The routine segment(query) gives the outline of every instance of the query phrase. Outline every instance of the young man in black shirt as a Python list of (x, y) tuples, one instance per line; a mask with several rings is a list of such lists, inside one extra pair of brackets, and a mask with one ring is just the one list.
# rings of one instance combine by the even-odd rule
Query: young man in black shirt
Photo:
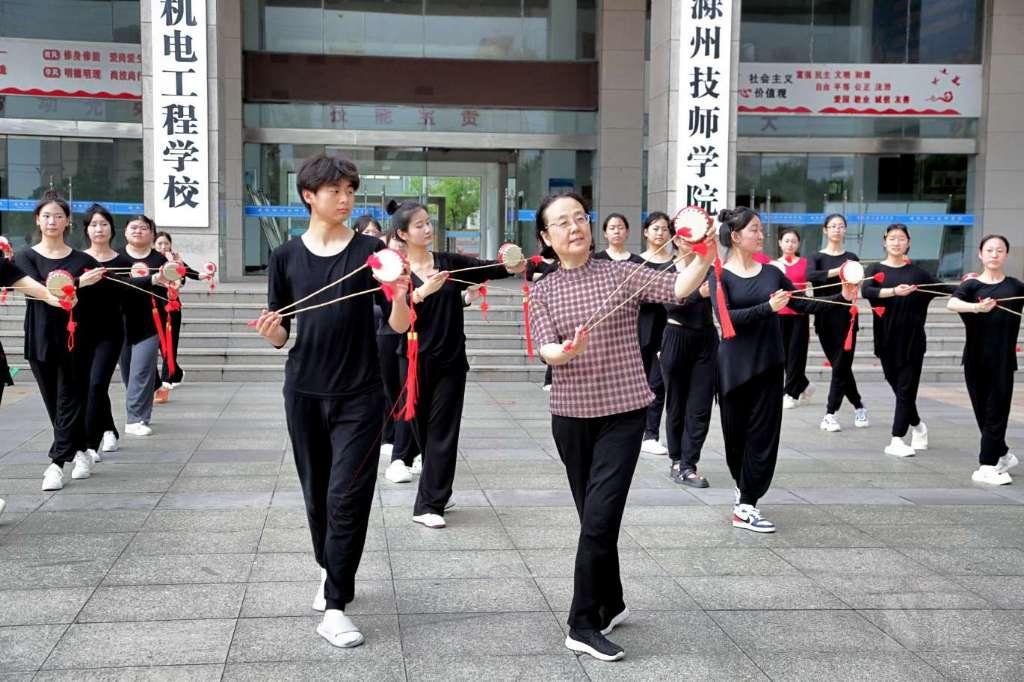
[[(336, 647), (354, 647), (365, 641), (362, 634), (343, 611), (354, 595), (354, 581), (364, 545), (373, 494), (385, 410), (377, 350), (373, 305), (385, 306), (390, 326), (402, 333), (409, 327), (409, 312), (405, 296), (410, 284), (406, 274), (391, 286), (398, 294), (389, 305), (381, 294), (356, 297), (299, 314), (301, 332), (287, 360), (284, 392), (286, 417), (303, 494), (317, 562), (321, 568), (322, 585), (313, 602), (314, 609), (326, 612), (317, 632)], [(366, 264), (368, 257), (385, 246), (378, 238), (355, 233), (344, 223), (350, 216), (359, 182), (358, 170), (349, 160), (321, 154), (305, 161), (297, 176), (298, 191), (311, 216), (306, 233), (277, 248), (270, 256), (268, 306), (257, 321), (257, 331), (276, 348), (282, 348), (289, 338), (292, 319), (277, 312)], [(297, 305), (304, 307), (380, 286), (367, 268)]]

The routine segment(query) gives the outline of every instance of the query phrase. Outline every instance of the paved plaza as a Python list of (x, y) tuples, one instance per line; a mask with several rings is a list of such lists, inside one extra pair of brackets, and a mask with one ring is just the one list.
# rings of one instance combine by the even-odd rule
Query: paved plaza
[[(6, 393), (0, 413), (0, 495), (9, 505), (0, 522), (0, 679), (275, 679), (443, 680), (668, 679), (955, 679), (1024, 680), (1024, 470), (1017, 484), (996, 489), (974, 486), (976, 431), (963, 388), (950, 383), (924, 386), (920, 408), (931, 430), (932, 449), (906, 461), (884, 456), (892, 399), (886, 386), (862, 386), (874, 424), (855, 431), (848, 406), (839, 414), (846, 430), (832, 435), (819, 431), (822, 385), (814, 405), (786, 412), (781, 456), (773, 489), (760, 508), (780, 529), (769, 537), (731, 528), (728, 523), (732, 493), (716, 416), (702, 466), (713, 487), (703, 492), (680, 488), (667, 478), (667, 458), (641, 456), (619, 541), (626, 599), (633, 617), (611, 637), (628, 652), (619, 664), (576, 658), (563, 647), (578, 524), (550, 432), (545, 393), (530, 384), (472, 383), (468, 388), (455, 499), (446, 530), (429, 530), (410, 523), (414, 486), (379, 482), (355, 599), (348, 609), (367, 637), (364, 647), (336, 650), (314, 633), (319, 616), (309, 608), (318, 580), (285, 428), (279, 384), (184, 384), (155, 413), (153, 438), (125, 438), (86, 481), (70, 481), (60, 493), (39, 492), (50, 432), (38, 394), (24, 381)], [(1008, 439), (1024, 449), (1024, 403), (1017, 398)], [(115, 388), (115, 414), (122, 414), (122, 392)]]

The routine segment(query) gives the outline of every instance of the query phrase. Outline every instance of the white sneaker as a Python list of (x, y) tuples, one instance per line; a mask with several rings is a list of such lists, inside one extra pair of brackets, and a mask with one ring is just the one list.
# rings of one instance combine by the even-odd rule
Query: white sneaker
[(854, 426), (857, 428), (866, 428), (870, 426), (870, 422), (868, 416), (866, 408), (857, 408), (854, 413)]
[(118, 451), (118, 440), (113, 431), (106, 431), (103, 435), (99, 450), (101, 453), (110, 452)]
[(327, 574), (325, 569), (321, 568), (321, 582), (313, 601), (312, 605), (312, 609), (321, 612), (326, 612), (325, 586)]
[(103, 461), (101, 455), (98, 451), (91, 449), (87, 449), (86, 453), (90, 458), (93, 464), (99, 463)]
[(54, 491), (62, 489), (64, 483), (62, 467), (56, 463), (52, 463), (45, 471), (42, 486), (42, 491)]
[(6, 505), (5, 501), (2, 499), (0, 499), (0, 515), (2, 515)]
[(820, 429), (829, 432), (837, 432), (841, 431), (841, 426), (838, 420), (834, 414), (826, 414), (823, 418), (820, 424)]
[(740, 504), (741, 492), (738, 487), (734, 487), (734, 506), (738, 506)]
[(911, 457), (915, 455), (915, 448), (907, 445), (902, 438), (897, 437), (893, 437), (890, 444), (884, 448), (885, 454), (897, 457)]
[(1012, 479), (1009, 474), (1004, 471), (999, 472), (996, 466), (986, 465), (981, 465), (972, 475), (972, 481), (979, 483), (995, 485), (1004, 485), (1012, 483)]
[(647, 439), (642, 442), (641, 448), (641, 452), (646, 454), (663, 456), (668, 454), (668, 450), (658, 440), (652, 439)]
[(542, 386), (542, 390), (546, 392), (550, 392), (552, 389), (552, 385), (550, 384), (546, 384)]
[(997, 471), (1005, 473), (1010, 469), (1018, 465), (1019, 461), (1015, 454), (1009, 453), (1000, 458), (996, 466)]
[(413, 522), (418, 523), (432, 529), (437, 529), (444, 528), (446, 525), (444, 518), (438, 514), (426, 513), (427, 514), (415, 515), (412, 518)]
[(91, 475), (92, 459), (86, 452), (78, 451), (74, 458), (74, 464), (71, 477), (76, 480), (88, 479)]
[(410, 467), (410, 471), (413, 475), (417, 475), (421, 474), (422, 470), (422, 455), (418, 454), (414, 459), (412, 466)]
[(176, 383), (164, 383), (164, 387), (171, 389), (169, 390), (173, 390), (182, 385), (183, 381), (180, 381)]
[(928, 430), (926, 425), (922, 420), (919, 425), (912, 427), (911, 442), (911, 447), (915, 450), (928, 450)]
[(408, 468), (401, 459), (392, 462), (387, 468), (385, 472), (385, 478), (392, 483), (406, 483), (412, 481), (412, 476)]
[(799, 400), (794, 398), (786, 393), (783, 398), (783, 409), (791, 409), (796, 408), (799, 404)]
[(362, 644), (365, 640), (362, 634), (350, 619), (340, 610), (332, 609), (326, 611), (322, 621), (317, 628), (318, 633), (334, 646), (341, 648), (351, 648)]
[(126, 424), (124, 431), (129, 435), (140, 436), (142, 437), (151, 435), (153, 432), (151, 427), (142, 422)]
[(379, 454), (382, 456), (391, 457), (393, 453), (393, 444), (389, 443), (382, 443), (380, 447)]
[(162, 381), (162, 388), (169, 390), (170, 390), (176, 387), (173, 385), (169, 382), (164, 381), (163, 383)]

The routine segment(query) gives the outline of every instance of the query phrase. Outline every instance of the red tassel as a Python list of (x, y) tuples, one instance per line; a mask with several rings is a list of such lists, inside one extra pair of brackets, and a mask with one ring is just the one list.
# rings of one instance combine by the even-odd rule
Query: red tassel
[(871, 277), (875, 282), (880, 284), (885, 281), (885, 276), (884, 272), (880, 271)]
[(161, 323), (159, 312), (156, 303), (156, 299), (151, 296), (151, 301), (152, 305), (151, 310), (152, 316), (158, 337), (159, 344), (162, 355), (167, 359), (167, 342), (164, 333), (164, 329)]
[(165, 329), (164, 337), (166, 345), (166, 351), (165, 356), (170, 374), (172, 375), (176, 373), (176, 364), (174, 354), (172, 328), (170, 316), (170, 313), (168, 313)]
[(387, 302), (391, 302), (394, 298), (395, 294), (394, 290), (390, 284), (386, 284), (382, 283), (381, 288), (383, 294)]
[(724, 339), (731, 339), (736, 335), (727, 306), (722, 277), (723, 269), (720, 258), (716, 255), (714, 262), (714, 268), (717, 282), (716, 291), (716, 306), (718, 310), (719, 320), (722, 330), (722, 335)]
[(676, 235), (685, 239), (690, 239), (692, 236), (692, 230), (687, 227), (681, 227), (676, 230)]
[(534, 352), (531, 333), (531, 329), (529, 307), (529, 287), (526, 280), (526, 276), (524, 272), (524, 282), (522, 286), (523, 299), (522, 302), (523, 315), (526, 338), (527, 355), (531, 360), (534, 356)]
[(564, 352), (569, 353), (574, 350), (574, 344), (572, 340), (568, 340), (563, 343), (562, 348)]
[(883, 317), (886, 311), (886, 308), (882, 306), (874, 306), (872, 309), (873, 313), (880, 318)]
[(62, 299), (60, 302), (61, 307), (68, 312), (69, 318), (66, 328), (68, 336), (67, 348), (69, 352), (74, 350), (75, 343), (74, 336), (77, 325), (73, 317), (73, 308), (69, 299)]
[(832, 367), (832, 365), (830, 361), (826, 359), (823, 363), (823, 367), (830, 368)]
[[(407, 349), (406, 353), (408, 368), (404, 390), (406, 401), (402, 413), (402, 420), (411, 421), (415, 415), (415, 406), (418, 396), (418, 335), (415, 330), (416, 315), (410, 292), (409, 300), (409, 319), (410, 325), (407, 335)], [(412, 286), (410, 281), (410, 291)]]
[(532, 255), (529, 260), (532, 265), (536, 267), (542, 264), (543, 260), (542, 256), (538, 255)]
[(367, 266), (374, 270), (380, 269), (381, 265), (379, 258), (376, 254), (372, 253), (368, 256), (366, 263)]
[(489, 304), (487, 300), (488, 291), (486, 285), (481, 285), (478, 290), (481, 295), (482, 299), (480, 306), (482, 317), (485, 322), (487, 321), (487, 313), (489, 309)]
[(692, 251), (697, 254), (701, 256), (706, 256), (708, 252), (708, 248), (705, 242), (701, 241), (696, 243), (691, 244)]
[(859, 310), (854, 301), (850, 308), (850, 322), (847, 335), (845, 339), (843, 349), (847, 352), (851, 351), (853, 346), (854, 328), (859, 311)]

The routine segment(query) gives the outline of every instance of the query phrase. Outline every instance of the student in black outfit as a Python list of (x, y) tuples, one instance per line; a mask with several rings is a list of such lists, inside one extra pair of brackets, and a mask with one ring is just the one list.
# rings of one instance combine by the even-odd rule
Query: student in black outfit
[[(94, 330), (95, 342), (85, 415), (85, 423), (88, 452), (95, 462), (101, 461), (103, 453), (117, 450), (120, 435), (114, 422), (109, 394), (110, 383), (125, 341), (122, 299), (126, 288), (105, 278), (94, 286), (82, 303), (82, 314), (88, 317)], [(84, 215), (82, 223), (90, 245), (85, 252), (91, 256), (104, 268), (122, 268), (131, 266), (132, 262), (112, 248), (115, 221), (112, 216), (102, 205), (94, 204)]]
[[(51, 463), (44, 473), (42, 487), (44, 491), (60, 490), (64, 486), (63, 465), (73, 462), (72, 479), (90, 478), (93, 460), (86, 452), (85, 411), (92, 354), (90, 320), (81, 316), (75, 319), (78, 326), (74, 333), (74, 346), (70, 349), (69, 314), (63, 310), (31, 303), (27, 307), (24, 321), (25, 339), (24, 355), (31, 367), (53, 427), (54, 439), (49, 451)], [(67, 245), (64, 239), (70, 227), (70, 206), (54, 193), (47, 193), (33, 211), (42, 239), (34, 247), (20, 251), (15, 255), (15, 265), (28, 276), (43, 283), (50, 273), (57, 270), (67, 271), (75, 278), (76, 290), (95, 284), (103, 275), (103, 271), (92, 257)]]
[[(185, 285), (188, 279), (200, 281), (200, 274), (185, 263), (178, 252), (173, 251), (173, 243), (171, 235), (165, 231), (158, 231), (154, 243), (154, 248), (164, 256), (167, 260), (177, 262), (185, 267), (185, 277), (178, 281), (179, 288)], [(159, 402), (167, 402), (168, 392), (182, 383), (184, 374), (180, 362), (175, 362), (175, 370), (171, 372), (166, 356), (163, 361), (161, 370), (156, 382), (158, 394), (155, 400)], [(170, 311), (171, 333), (171, 345), (174, 358), (177, 360), (178, 348), (182, 323), (182, 309)]]
[[(365, 638), (343, 611), (354, 596), (355, 576), (361, 559), (372, 502), (383, 421), (384, 403), (372, 307), (383, 298), (380, 291), (298, 314), (301, 332), (288, 354), (283, 391), (287, 424), (304, 499), (316, 560), (321, 569), (322, 585), (314, 599), (313, 608), (325, 612), (317, 632), (334, 646), (346, 648), (360, 645)], [(356, 166), (347, 159), (320, 154), (305, 161), (297, 174), (298, 193), (310, 214), (309, 227), (300, 238), (290, 240), (272, 252), (268, 268), (268, 308), (257, 319), (256, 330), (276, 348), (282, 348), (289, 338), (292, 318), (275, 312), (365, 265), (369, 256), (385, 247), (379, 238), (357, 234), (346, 225), (360, 181)], [(380, 286), (367, 268), (292, 309), (298, 309)], [(399, 294), (390, 306), (389, 323), (397, 330), (408, 328), (408, 310), (404, 296)], [(407, 276), (395, 283), (395, 291), (407, 291)]]
[[(412, 430), (423, 463), (412, 521), (430, 528), (444, 528), (443, 514), (451, 496), (457, 458), (457, 449), (468, 365), (465, 349), (463, 292), (469, 284), (448, 281), (448, 271), (474, 267), (478, 269), (454, 274), (456, 279), (477, 283), (510, 276), (525, 270), (525, 263), (509, 270), (496, 261), (486, 261), (451, 253), (429, 251), (434, 236), (432, 223), (426, 208), (417, 202), (406, 201), (399, 204), (393, 200), (388, 207), (391, 218), (391, 234), (405, 243), (414, 288), (412, 297), (416, 310), (416, 330), (419, 340), (417, 384), (418, 396)], [(403, 376), (407, 371), (407, 364), (403, 357)], [(479, 269), (491, 262), (495, 267)], [(402, 354), (407, 350), (403, 339)]]
[[(167, 258), (153, 248), (156, 234), (156, 226), (152, 219), (144, 215), (130, 217), (125, 227), (126, 247), (119, 253), (131, 264), (140, 263), (149, 268), (149, 275), (137, 277), (131, 274), (118, 273), (118, 277), (126, 280), (137, 288), (123, 287), (122, 302), (125, 331), (125, 343), (119, 362), (122, 379), (126, 389), (125, 401), (126, 411), (125, 434), (144, 437), (152, 434), (151, 422), (154, 399), (154, 388), (158, 379), (157, 360), (161, 352), (160, 335), (166, 328), (167, 313), (165, 309), (168, 283), (159, 272), (159, 268), (167, 263)], [(155, 306), (161, 331), (157, 332), (157, 325), (152, 312)]]
[[(903, 224), (891, 224), (886, 230), (883, 240), (887, 258), (866, 268), (862, 292), (872, 305), (885, 309), (882, 315), (873, 314), (874, 353), (881, 362), (884, 375), (895, 395), (896, 400), (891, 443), (883, 449), (886, 454), (898, 457), (907, 457), (928, 448), (928, 430), (918, 413), (916, 402), (926, 348), (925, 325), (929, 306), (934, 296), (941, 294), (918, 290), (922, 284), (935, 291), (942, 288), (935, 278), (918, 266), (906, 260), (910, 245), (909, 229)], [(884, 274), (884, 282), (876, 282), (870, 277), (880, 272)], [(906, 444), (903, 438), (912, 429), (911, 445)]]
[(594, 259), (605, 260), (622, 261), (627, 260), (631, 262), (641, 263), (642, 259), (628, 250), (627, 244), (630, 228), (628, 221), (624, 215), (612, 212), (606, 217), (602, 225), (602, 231), (608, 243), (607, 248), (594, 254)]
[[(1024, 282), (1006, 275), (1004, 269), (1010, 246), (1006, 237), (999, 235), (985, 235), (980, 242), (979, 255), (983, 268), (981, 274), (967, 277), (956, 290), (947, 305), (949, 309), (960, 314), (966, 333), (963, 360), (965, 379), (973, 410), (980, 431), (979, 468), (971, 475), (974, 482), (1003, 486), (1012, 482), (1008, 471), (1019, 463), (1017, 456), (1010, 452), (1006, 442), (1006, 433), (1013, 395), (1014, 377), (1017, 368), (1016, 345), (1021, 323), (1020, 314), (1024, 308)], [(1014, 297), (1019, 300), (1000, 300)], [(1003, 310), (996, 305), (1010, 309)]]
[[(60, 302), (58, 298), (49, 293), (45, 286), (29, 277), (8, 258), (5, 253), (0, 252), (0, 287), (14, 287), (28, 299), (30, 298), (47, 303), (60, 309)], [(0, 404), (2, 404), (2, 398), (5, 387), (13, 384), (2, 344), (0, 344)], [(0, 514), (2, 514), (6, 504), (4, 500), (0, 499)], [(30, 301), (28, 305), (37, 305)]]
[[(716, 378), (718, 337), (713, 320), (709, 285), (706, 281), (679, 304), (664, 304), (668, 319), (661, 344), (660, 363), (665, 385), (666, 411), (666, 428), (670, 461), (670, 478), (676, 483), (697, 488), (707, 488), (710, 484), (697, 470), (703, 445), (709, 431)], [(689, 264), (695, 256), (688, 242), (678, 237), (674, 239), (680, 261)]]
[[(843, 350), (849, 328), (850, 318), (848, 311), (842, 306), (829, 306), (829, 310), (820, 311), (815, 317), (815, 330), (822, 348), (831, 366), (832, 373), (825, 414), (820, 424), (822, 430), (836, 432), (842, 430), (836, 415), (844, 397), (855, 407), (854, 427), (865, 428), (871, 424), (861, 398), (852, 370), (859, 324), (855, 318), (853, 344), (849, 351)], [(815, 285), (839, 284), (839, 268), (848, 260), (859, 260), (857, 255), (845, 249), (844, 245), (847, 226), (845, 217), (840, 214), (830, 214), (825, 220), (823, 231), (827, 242), (822, 250), (809, 256), (807, 279)], [(830, 294), (832, 289), (825, 289), (823, 293)]]
[[(757, 213), (746, 207), (719, 211), (719, 242), (730, 250), (719, 283), (712, 272), (709, 279), (712, 299), (718, 286), (723, 286), (729, 312), (736, 334), (734, 338), (723, 340), (718, 347), (718, 393), (727, 464), (737, 487), (732, 526), (763, 533), (775, 532), (775, 524), (761, 516), (756, 504), (769, 489), (777, 460), (782, 418), (783, 380), (785, 358), (778, 312), (787, 305), (800, 312), (819, 312), (827, 306), (847, 310), (846, 306), (836, 306), (792, 295), (795, 287), (779, 268), (757, 262), (753, 256), (762, 250), (764, 239), (763, 227)], [(843, 292), (824, 298), (850, 300), (855, 296), (854, 287), (844, 287)]]

